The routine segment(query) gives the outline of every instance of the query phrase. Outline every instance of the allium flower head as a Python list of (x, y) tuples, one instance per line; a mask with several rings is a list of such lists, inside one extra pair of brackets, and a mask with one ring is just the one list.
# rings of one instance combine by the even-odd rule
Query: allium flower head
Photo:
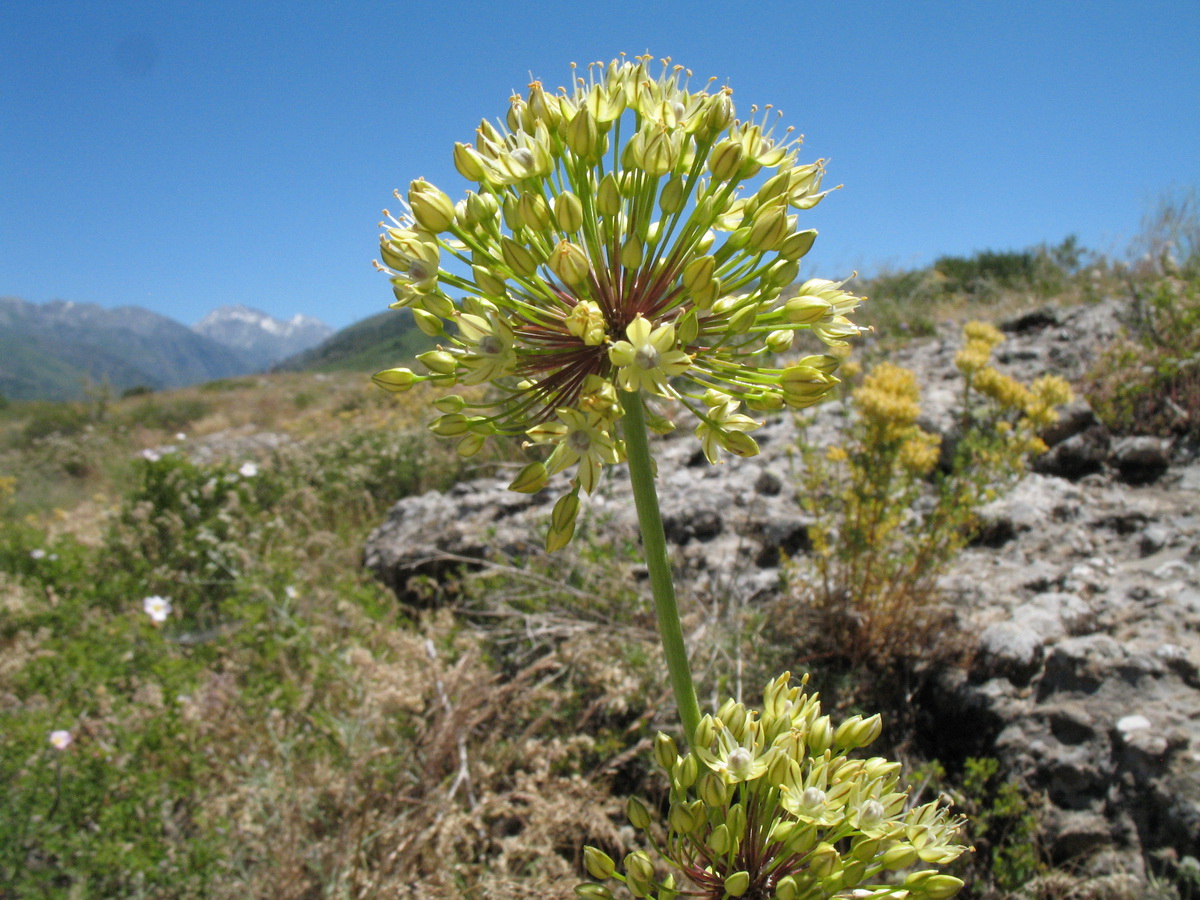
[[(651, 859), (630, 853), (621, 868), (596, 847), (586, 850), (587, 870), (594, 879), (622, 881), (635, 897), (668, 898), (684, 896), (722, 900), (731, 896), (785, 900), (847, 898), (946, 900), (964, 885), (960, 879), (924, 866), (947, 865), (968, 849), (962, 842), (962, 822), (940, 800), (909, 808), (909, 793), (900, 782), (901, 764), (881, 757), (859, 758), (850, 754), (873, 743), (883, 728), (879, 717), (852, 716), (835, 727), (821, 712), (818, 696), (790, 683), (787, 672), (766, 686), (761, 713), (729, 700), (716, 714), (702, 718), (692, 750), (680, 757), (673, 740), (661, 734), (655, 744), (655, 759), (671, 782), (664, 840), (650, 841), (674, 875), (659, 882)], [(628, 809), (631, 825), (649, 835), (654, 834), (647, 806), (631, 799)], [(606, 885), (591, 883), (575, 888), (579, 897), (613, 897)]]
[(399, 367), (377, 374), (376, 384), (396, 392), (425, 381), (437, 386), (489, 384), (491, 394), (434, 420), (434, 433), (458, 439), (461, 454), (476, 453), (489, 435), (534, 435), (534, 443), (550, 444), (550, 472), (578, 464), (574, 493), (594, 490), (604, 466), (621, 460), (622, 393), (655, 397), (654, 422), (668, 430), (681, 410), (694, 415), (707, 458), (716, 462), (722, 450), (746, 457), (758, 451), (748, 432), (762, 423), (746, 414), (818, 403), (836, 384), (837, 357), (825, 353), (780, 363), (801, 331), (836, 351), (860, 330), (848, 318), (861, 300), (826, 279), (808, 279), (786, 299), (817, 233), (800, 225), (798, 215), (822, 200), (823, 161), (799, 162), (800, 141), (789, 128), (779, 135), (771, 106), (738, 119), (730, 88), (694, 87), (689, 72), (665, 59), (656, 74), (650, 56), (591, 64), (570, 86), (550, 92), (535, 80), (525, 96), (514, 95), (503, 122), (481, 121), (473, 142), (454, 145), (454, 165), (475, 187), (457, 202), (422, 178), (398, 198), (407, 211), (382, 223), (380, 269), (391, 278), (396, 308), (411, 308), (419, 327), (441, 344), (419, 358), (425, 373)]

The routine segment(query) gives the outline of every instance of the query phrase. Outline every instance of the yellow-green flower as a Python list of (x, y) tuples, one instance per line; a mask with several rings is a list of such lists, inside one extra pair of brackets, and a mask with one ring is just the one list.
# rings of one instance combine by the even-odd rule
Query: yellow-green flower
[[(564, 422), (562, 410), (575, 410), (593, 432), (588, 449), (575, 457), (557, 448), (552, 470), (578, 464), (576, 485), (592, 490), (603, 464), (619, 451), (623, 409), (599, 384), (654, 397), (653, 428), (667, 430), (680, 410), (695, 416), (706, 457), (716, 460), (721, 449), (745, 456), (758, 451), (748, 433), (760, 423), (742, 412), (800, 408), (820, 401), (837, 383), (833, 365), (776, 361), (804, 331), (836, 348), (861, 331), (848, 318), (860, 301), (839, 283), (813, 277), (792, 288), (817, 233), (800, 225), (800, 215), (823, 199), (824, 161), (799, 162), (800, 141), (788, 129), (779, 135), (769, 106), (738, 118), (730, 88), (692, 87), (690, 72), (665, 60), (657, 71), (649, 56), (591, 65), (566, 88), (551, 93), (535, 80), (525, 96), (513, 96), (503, 122), (481, 121), (472, 142), (454, 144), (453, 164), (473, 185), (458, 202), (422, 178), (395, 195), (408, 211), (388, 218), (380, 238), (381, 268), (390, 278), (397, 308), (411, 309), (421, 330), (440, 339), (440, 347), (419, 357), (428, 372), (413, 375), (412, 383), (491, 385), (492, 391), (463, 410), (475, 450), (489, 434), (519, 436), (544, 425)], [(410, 384), (391, 370), (377, 380), (392, 391)], [(704, 401), (714, 391), (726, 398), (716, 405)]]
[(646, 319), (638, 316), (626, 328), (627, 339), (612, 344), (609, 350), (609, 360), (618, 368), (617, 379), (621, 389), (630, 392), (642, 390), (661, 396), (669, 396), (668, 378), (686, 373), (692, 358), (676, 347), (675, 327), (668, 323), (653, 329)]
[(547, 473), (552, 475), (578, 463), (577, 475), (580, 486), (589, 493), (593, 492), (598, 481), (603, 464), (615, 464), (621, 460), (620, 450), (607, 430), (607, 419), (595, 413), (587, 414), (576, 409), (564, 408), (556, 411), (561, 423), (552, 423), (531, 431), (530, 435), (543, 440), (555, 441), (557, 445), (545, 464)]

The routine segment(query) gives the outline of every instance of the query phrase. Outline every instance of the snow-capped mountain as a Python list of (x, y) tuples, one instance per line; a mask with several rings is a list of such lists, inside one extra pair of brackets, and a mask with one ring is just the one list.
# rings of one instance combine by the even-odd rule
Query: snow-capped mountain
[(137, 306), (126, 306), (109, 309), (93, 304), (57, 300), (37, 305), (14, 297), (0, 297), (0, 394), (11, 399), (77, 399), (87, 383), (104, 384), (118, 391), (133, 387), (170, 388), (237, 375), (253, 370), (236, 350), (197, 333), (171, 319)]
[(277, 319), (263, 312), (241, 305), (218, 307), (191, 327), (194, 332), (235, 350), (255, 368), (265, 369), (273, 364), (319, 344), (335, 332), (330, 326), (312, 317), (299, 314), (286, 321)]

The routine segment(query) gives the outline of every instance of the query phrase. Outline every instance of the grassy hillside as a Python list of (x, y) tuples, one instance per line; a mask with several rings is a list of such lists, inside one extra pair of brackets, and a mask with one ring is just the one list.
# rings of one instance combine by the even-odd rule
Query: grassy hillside
[(411, 362), (416, 355), (434, 347), (434, 342), (418, 330), (409, 312), (388, 310), (343, 329), (317, 347), (284, 361), (277, 368), (282, 371), (363, 372), (374, 372)]

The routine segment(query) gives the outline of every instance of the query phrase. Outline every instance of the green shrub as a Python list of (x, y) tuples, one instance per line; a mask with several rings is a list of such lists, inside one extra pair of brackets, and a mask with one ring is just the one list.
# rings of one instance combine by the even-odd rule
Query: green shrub
[(130, 425), (167, 432), (180, 430), (211, 414), (214, 405), (209, 402), (194, 398), (172, 396), (160, 398), (148, 398), (128, 409), (124, 414), (124, 421)]
[(26, 419), (22, 432), (23, 442), (27, 445), (41, 438), (56, 434), (67, 436), (78, 433), (94, 420), (86, 404), (75, 403), (35, 402), (27, 405)]
[(1125, 334), (1104, 352), (1085, 380), (1084, 392), (1099, 417), (1115, 434), (1184, 435), (1200, 439), (1200, 273), (1190, 278), (1169, 275), (1141, 284), (1131, 280)]

